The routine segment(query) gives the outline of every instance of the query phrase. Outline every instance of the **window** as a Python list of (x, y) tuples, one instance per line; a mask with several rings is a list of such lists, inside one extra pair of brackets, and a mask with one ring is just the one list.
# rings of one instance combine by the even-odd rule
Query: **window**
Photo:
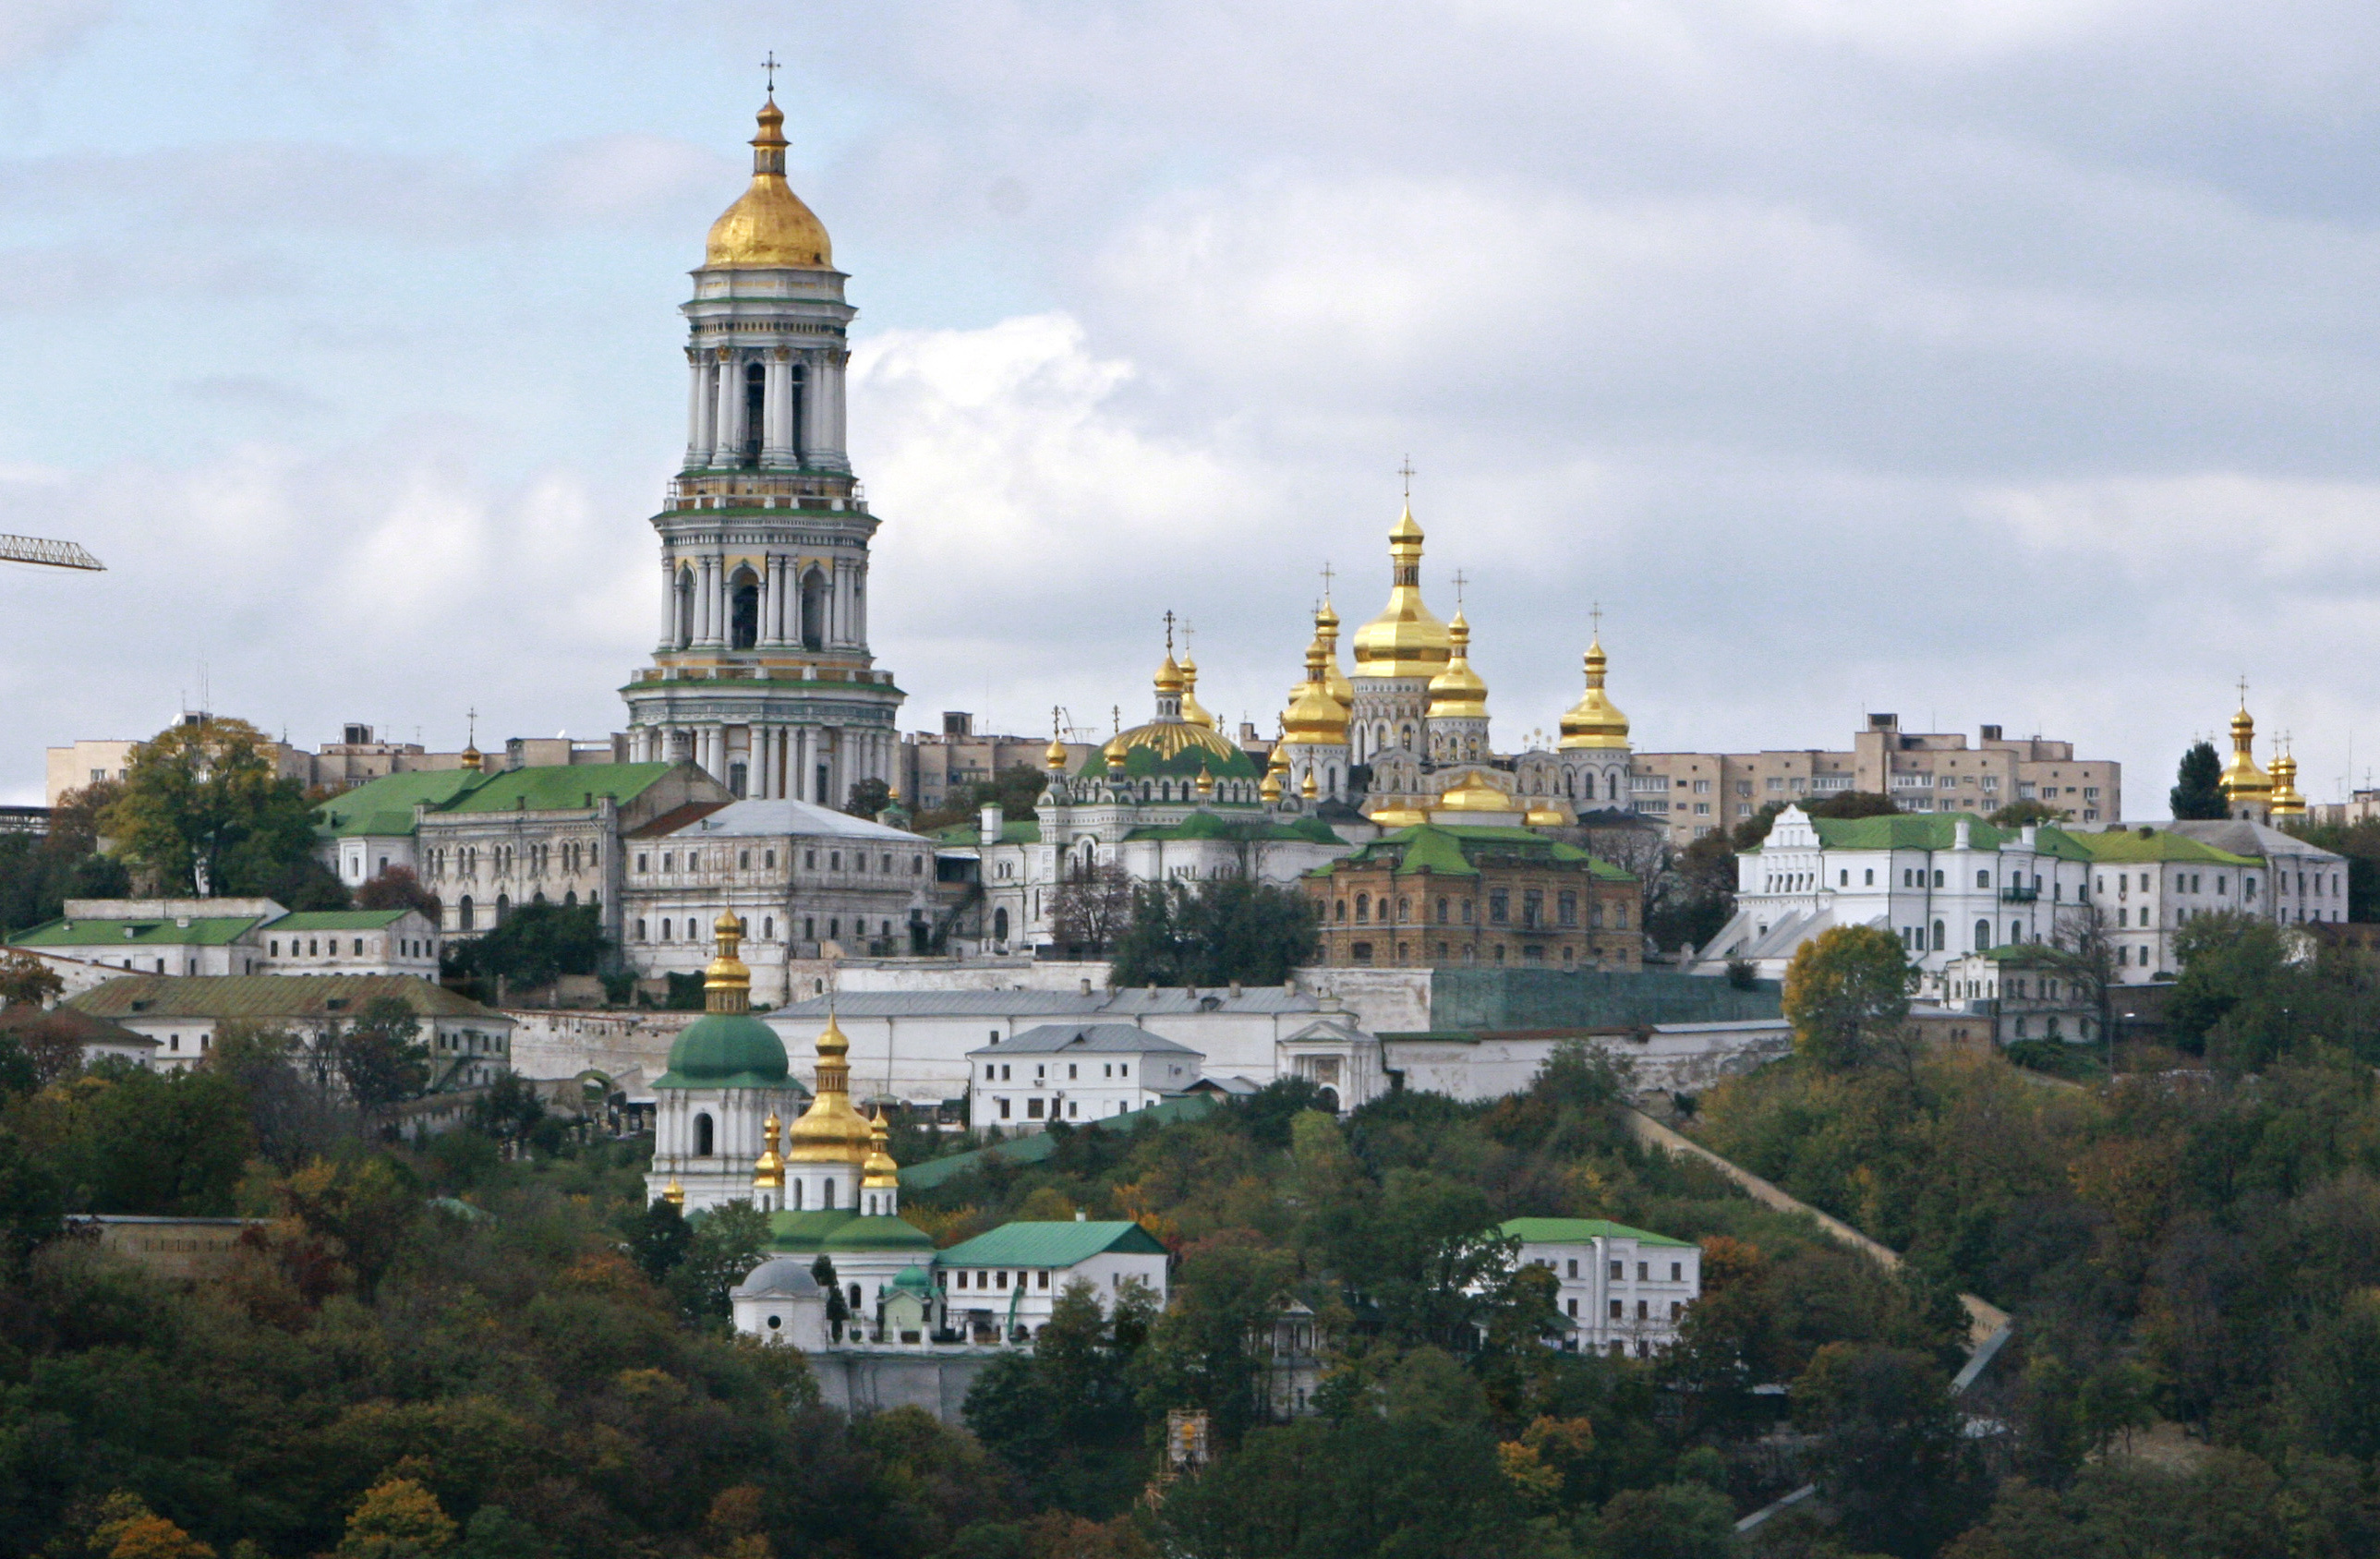
[(1990, 874), (1988, 869), (1977, 871), (1975, 886), (1980, 889), (1985, 889), (1990, 887)]
[(1875, 871), (1871, 868), (1865, 870), (1864, 874), (1864, 885), (1874, 886)]
[(1503, 924), (1509, 921), (1509, 894), (1507, 890), (1493, 890), (1489, 895), (1489, 921), (1493, 924)]
[(1612, 1281), (1621, 1281), (1624, 1276), (1624, 1264), (1619, 1261), (1611, 1261), (1609, 1264), (1609, 1278)]
[(1638, 1265), (1637, 1277), (1640, 1282), (1649, 1281), (1649, 1262), (1639, 1261)]
[(1616, 1298), (1609, 1301), (1609, 1320), (1618, 1321), (1623, 1319), (1623, 1301)]
[(1670, 1263), (1670, 1281), (1674, 1282), (1682, 1282), (1682, 1262), (1674, 1261)]
[(1579, 1274), (1577, 1259), (1570, 1259), (1567, 1262), (1567, 1277), (1572, 1280), (1576, 1280)]

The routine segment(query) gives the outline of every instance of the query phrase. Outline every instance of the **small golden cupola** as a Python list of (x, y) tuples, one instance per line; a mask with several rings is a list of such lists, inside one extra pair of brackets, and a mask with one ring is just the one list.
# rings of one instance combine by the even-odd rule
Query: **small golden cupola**
[(764, 1211), (773, 1211), (781, 1200), (784, 1184), (783, 1163), (779, 1151), (782, 1124), (775, 1113), (767, 1115), (764, 1127), (764, 1149), (755, 1164), (753, 1189)]
[(2295, 784), (2299, 766), (2290, 749), (2285, 747), (2274, 761), (2271, 773), (2272, 786), (2269, 807), (2270, 816), (2276, 823), (2303, 820), (2307, 814), (2307, 804)]
[(1436, 676), (1450, 660), (1451, 645), (1448, 627), (1434, 616), (1424, 603), (1418, 580), (1425, 537), (1407, 504), (1390, 534), (1393, 582), (1389, 601), (1381, 614), (1355, 633), (1353, 651), (1357, 668), (1368, 676), (1385, 678), (1427, 678)]
[(2242, 705), (2228, 723), (2234, 755), (2218, 780), (2231, 817), (2268, 810), (2275, 786), (2267, 775), (2253, 760), (2254, 721), (2244, 706), (2244, 687)]
[(1352, 712), (1354, 700), (1353, 687), (1336, 657), (1341, 621), (1327, 593), (1315, 615), (1316, 639), (1324, 652), (1324, 674), (1327, 689), (1344, 710)]
[(1202, 725), (1211, 730), (1217, 728), (1215, 716), (1199, 703), (1196, 696), (1197, 670), (1196, 660), (1186, 651), (1179, 666), (1182, 685), (1181, 717), (1187, 723)]
[(1449, 626), (1450, 657), (1446, 669), (1429, 680), (1427, 715), (1434, 719), (1487, 719), (1488, 687), (1466, 659), (1470, 634), (1464, 615), (1459, 608)]
[(1044, 752), (1044, 766), (1053, 772), (1062, 772), (1068, 763), (1068, 753), (1063, 742), (1054, 735)]
[(785, 174), (787, 143), (782, 129), (784, 116), (770, 97), (758, 115), (759, 130), (752, 141), (755, 167), (750, 187), (713, 224), (707, 238), (705, 269), (832, 269), (831, 241), (821, 222), (790, 188)]
[(1324, 676), (1324, 652), (1318, 640), (1306, 652), (1307, 678), (1293, 688), (1291, 701), (1281, 719), (1283, 743), (1311, 746), (1341, 746), (1347, 742), (1348, 712), (1329, 691)]
[(817, 1041), (816, 1094), (811, 1103), (787, 1133), (786, 1163), (865, 1164), (871, 1139), (869, 1121), (852, 1106), (849, 1097), (848, 1041), (830, 1009), (827, 1023)]
[(1608, 661), (1597, 636), (1584, 656), (1585, 689), (1582, 699), (1560, 718), (1560, 749), (1626, 749), (1630, 731), (1628, 720), (1604, 692)]

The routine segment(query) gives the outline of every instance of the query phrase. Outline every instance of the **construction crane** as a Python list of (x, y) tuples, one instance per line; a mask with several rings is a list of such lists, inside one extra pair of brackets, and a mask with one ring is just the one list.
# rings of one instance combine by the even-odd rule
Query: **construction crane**
[(0, 561), (15, 562), (90, 571), (104, 571), (104, 566), (79, 544), (69, 542), (0, 533)]

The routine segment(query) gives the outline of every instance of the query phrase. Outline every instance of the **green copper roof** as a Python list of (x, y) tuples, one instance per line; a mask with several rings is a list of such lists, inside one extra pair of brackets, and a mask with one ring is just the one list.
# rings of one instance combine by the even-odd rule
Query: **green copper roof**
[(275, 933), (384, 929), (410, 912), (404, 908), (394, 909), (294, 912), (270, 923), (263, 929)]
[(213, 946), (230, 944), (262, 922), (257, 916), (192, 917), (188, 925), (177, 924), (174, 918), (136, 920), (91, 919), (51, 920), (10, 938), (10, 944), (31, 947), (107, 947)]
[[(954, 846), (980, 845), (980, 827), (978, 822), (967, 822), (953, 824), (933, 831), (927, 836), (941, 844)], [(1038, 819), (1004, 820), (999, 844), (1033, 844), (1041, 841)]]
[(1333, 845), (1341, 842), (1325, 822), (1308, 816), (1288, 823), (1271, 822), (1252, 803), (1231, 806), (1231, 816), (1206, 810), (1196, 810), (1174, 824), (1144, 826), (1131, 830), (1125, 836), (1130, 841), (1161, 840), (1166, 841), (1220, 840), (1234, 842), (1306, 842)]
[(1164, 1247), (1137, 1224), (1130, 1221), (1012, 1222), (937, 1253), (936, 1261), (940, 1267), (1070, 1267), (1103, 1252), (1166, 1255)]
[(1425, 823), (1393, 831), (1313, 873), (1328, 877), (1339, 865), (1358, 866), (1390, 860), (1397, 875), (1423, 872), (1451, 876), (1478, 875), (1478, 862), (1494, 858), (1522, 858), (1535, 864), (1581, 864), (1597, 881), (1633, 882), (1633, 875), (1619, 866), (1594, 859), (1579, 847), (1524, 828)]
[[(1062, 1139), (1049, 1132), (1035, 1132), (978, 1149), (903, 1167), (898, 1174), (903, 1190), (929, 1190), (994, 1162), (1014, 1164), (1042, 1163), (1055, 1154)], [(1171, 1099), (1139, 1111), (1082, 1122), (1076, 1129), (1086, 1131), (1130, 1131), (1199, 1119), (1220, 1107), (1210, 1096), (1194, 1095)]]
[(931, 1274), (922, 1266), (912, 1265), (902, 1270), (893, 1280), (893, 1286), (920, 1296), (929, 1296), (934, 1286)]
[(2143, 863), (2180, 862), (2252, 868), (2262, 864), (2255, 859), (2230, 853), (2185, 835), (2164, 830), (2112, 829), (2103, 833), (2078, 834), (2077, 838), (2093, 861), (2111, 863)]
[(688, 1025), (671, 1046), (666, 1071), (652, 1085), (657, 1088), (779, 1088), (785, 1085), (790, 1069), (783, 1042), (770, 1025), (747, 1013), (710, 1013)]
[(113, 980), (63, 1004), (104, 1017), (188, 1017), (278, 1019), (353, 1017), (373, 998), (395, 995), (417, 1014), (480, 1019), (493, 1024), (510, 1024), (507, 1017), (425, 980), (410, 976), (377, 975), (180, 977), (135, 974)]
[[(1858, 819), (1810, 818), (1824, 848), (1850, 850), (1911, 850), (1947, 851), (1955, 847), (1957, 824), (1967, 822), (1971, 849), (1990, 853), (2022, 844), (2022, 831), (1996, 827), (1979, 817), (1961, 813), (1889, 814)], [(2043, 825), (2037, 829), (2035, 849), (2040, 855), (2078, 861), (2091, 859), (2082, 838), (2054, 825)]]
[(660, 762), (535, 766), (495, 773), (441, 810), (459, 813), (515, 810), (570, 810), (589, 808), (595, 798), (607, 797), (620, 802), (629, 801), (672, 772), (673, 764)]
[(1532, 1244), (1585, 1243), (1597, 1238), (1631, 1238), (1645, 1246), (1691, 1248), (1694, 1242), (1682, 1240), (1602, 1219), (1526, 1217), (1507, 1220), (1499, 1225), (1499, 1233)]
[(464, 791), (483, 783), (488, 776), (472, 771), (455, 769), (396, 773), (351, 788), (314, 808), (317, 836), (410, 835), (415, 828), (414, 807), (424, 802), (436, 810)]
[(849, 1210), (780, 1212), (770, 1216), (770, 1249), (805, 1253), (820, 1251), (932, 1250), (932, 1238), (905, 1220), (891, 1216), (865, 1216)]

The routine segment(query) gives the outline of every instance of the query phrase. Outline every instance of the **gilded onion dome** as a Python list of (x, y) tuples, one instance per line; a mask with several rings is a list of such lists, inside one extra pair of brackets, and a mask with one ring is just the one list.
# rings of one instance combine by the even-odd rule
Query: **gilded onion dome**
[(1044, 753), (1045, 767), (1054, 771), (1063, 770), (1067, 762), (1068, 755), (1065, 747), (1062, 740), (1053, 736)]
[(1344, 709), (1352, 712), (1354, 698), (1352, 685), (1337, 659), (1337, 646), (1341, 621), (1327, 595), (1315, 615), (1316, 637), (1324, 653), (1324, 675), (1328, 691)]
[(705, 268), (795, 268), (827, 270), (832, 267), (830, 238), (821, 222), (790, 188), (785, 177), (785, 139), (782, 132), (783, 115), (771, 98), (758, 114), (759, 131), (753, 140), (754, 170), (751, 185), (712, 225), (707, 239)]
[(1330, 694), (1323, 672), (1323, 650), (1318, 640), (1307, 650), (1307, 678), (1293, 689), (1291, 703), (1282, 717), (1282, 742), (1291, 744), (1328, 746), (1342, 745), (1347, 742), (1348, 712)]
[(1608, 661), (1597, 638), (1585, 654), (1585, 690), (1581, 700), (1561, 717), (1560, 747), (1564, 749), (1608, 749), (1627, 748), (1630, 727), (1626, 717), (1609, 700), (1604, 689)]
[(864, 1161), (862, 1187), (866, 1189), (898, 1189), (898, 1165), (890, 1154), (887, 1143), (888, 1130), (883, 1115), (880, 1113), (871, 1123), (868, 1153)]
[(1416, 808), (1400, 806), (1380, 806), (1367, 814), (1369, 821), (1387, 831), (1421, 825), (1427, 822), (1427, 815)]
[(1123, 734), (1119, 732), (1101, 749), (1101, 759), (1105, 767), (1111, 769), (1121, 769), (1126, 761), (1127, 750)]
[(1459, 609), (1449, 625), (1450, 658), (1446, 669), (1432, 678), (1427, 687), (1429, 718), (1488, 718), (1488, 687), (1466, 659), (1470, 635), (1466, 620)]
[(2254, 731), (2253, 720), (2243, 705), (2230, 721), (2229, 729), (2234, 749), (2232, 759), (2220, 776), (2219, 786), (2227, 800), (2257, 802), (2266, 799), (2273, 792), (2272, 781), (2255, 762), (2252, 756)]
[(1513, 798), (1491, 783), (1479, 771), (1474, 770), (1463, 776), (1460, 784), (1445, 791), (1436, 804), (1438, 809), (1457, 811), (1486, 812), (1510, 812), (1520, 809)]
[(1169, 652), (1155, 676), (1155, 719), (1117, 735), (1102, 749), (1102, 761), (1111, 773), (1120, 769), (1131, 777), (1172, 776), (1190, 778), (1208, 771), (1220, 777), (1257, 780), (1258, 773), (1251, 757), (1210, 725), (1185, 719), (1182, 668)]
[(783, 1162), (779, 1151), (782, 1124), (778, 1116), (772, 1113), (766, 1118), (764, 1128), (764, 1150), (756, 1162), (753, 1184), (754, 1190), (782, 1190), (784, 1184)]
[(1217, 723), (1212, 713), (1200, 705), (1196, 697), (1197, 668), (1194, 658), (1185, 654), (1181, 663), (1182, 696), (1181, 713), (1184, 721), (1215, 729)]
[(1390, 532), (1392, 586), (1389, 603), (1380, 615), (1354, 634), (1354, 655), (1357, 668), (1370, 677), (1431, 677), (1445, 666), (1451, 654), (1448, 627), (1434, 616), (1424, 603), (1417, 579), (1425, 536), (1407, 505)]
[(808, 1108), (788, 1131), (784, 1161), (794, 1163), (865, 1163), (871, 1140), (870, 1122), (851, 1105), (849, 1095), (848, 1041), (830, 1010), (827, 1025), (817, 1040), (816, 1095)]
[(1530, 805), (1524, 819), (1524, 824), (1531, 827), (1557, 827), (1569, 825), (1572, 819), (1559, 802), (1549, 799), (1537, 799)]
[(2271, 773), (2272, 787), (2269, 812), (2276, 822), (2303, 818), (2307, 810), (2306, 801), (2294, 786), (2299, 767), (2290, 751), (2284, 749), (2274, 761)]

